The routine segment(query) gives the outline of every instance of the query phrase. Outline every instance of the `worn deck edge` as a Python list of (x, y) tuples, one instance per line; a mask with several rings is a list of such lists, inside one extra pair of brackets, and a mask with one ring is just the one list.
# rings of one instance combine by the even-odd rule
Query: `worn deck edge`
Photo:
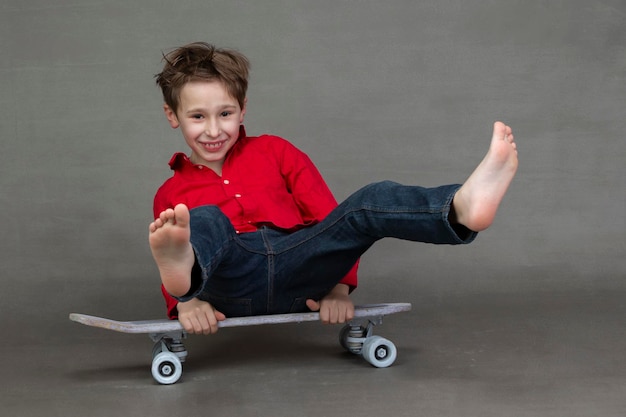
[[(132, 321), (120, 321), (83, 314), (77, 313), (70, 313), (69, 320), (85, 325), (125, 333), (161, 333), (183, 331), (182, 327), (178, 321), (165, 319)], [(315, 312), (308, 313), (296, 313), (228, 318), (218, 323), (220, 328), (288, 323), (295, 323), (315, 321), (319, 320), (319, 313)], [(355, 307), (355, 319), (382, 316), (411, 310), (411, 303), (387, 303), (385, 304), (368, 304)]]

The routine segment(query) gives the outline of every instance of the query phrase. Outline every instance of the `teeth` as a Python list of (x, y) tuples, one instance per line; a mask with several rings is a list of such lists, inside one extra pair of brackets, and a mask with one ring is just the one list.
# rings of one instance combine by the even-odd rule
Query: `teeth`
[(218, 143), (212, 142), (210, 143), (205, 143), (204, 146), (210, 149), (213, 149), (217, 148), (222, 145), (222, 142), (216, 142)]

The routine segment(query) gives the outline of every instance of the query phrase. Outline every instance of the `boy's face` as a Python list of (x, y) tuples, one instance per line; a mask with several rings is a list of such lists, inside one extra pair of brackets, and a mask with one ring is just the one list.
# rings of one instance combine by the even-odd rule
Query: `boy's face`
[(192, 151), (190, 160), (196, 164), (205, 165), (221, 175), (223, 163), (229, 150), (233, 147), (238, 138), (240, 126), (243, 122), (246, 108), (241, 109), (237, 100), (230, 96), (225, 87), (219, 81), (205, 82), (188, 82), (181, 90), (179, 102), (179, 107), (176, 112), (167, 105), (163, 106), (168, 120), (173, 128), (180, 128), (187, 144)]

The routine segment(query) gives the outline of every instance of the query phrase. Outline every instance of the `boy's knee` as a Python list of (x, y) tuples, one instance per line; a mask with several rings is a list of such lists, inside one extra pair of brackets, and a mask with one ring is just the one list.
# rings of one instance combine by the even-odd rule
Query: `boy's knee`
[(362, 191), (367, 194), (378, 196), (385, 194), (391, 190), (399, 186), (401, 184), (388, 180), (372, 183), (362, 188)]

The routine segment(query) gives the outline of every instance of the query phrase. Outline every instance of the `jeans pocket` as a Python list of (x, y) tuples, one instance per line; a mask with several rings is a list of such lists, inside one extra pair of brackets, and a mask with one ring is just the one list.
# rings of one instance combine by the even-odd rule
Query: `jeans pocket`
[(310, 297), (300, 297), (295, 299), (294, 299), (289, 310), (289, 313), (293, 313), (308, 312), (310, 311), (308, 307), (306, 305), (306, 300)]
[(246, 298), (233, 298), (214, 296), (210, 296), (203, 297), (207, 301), (218, 311), (222, 312), (227, 317), (244, 317), (252, 315), (252, 299)]
[(307, 296), (299, 297), (293, 299), (289, 312), (292, 313), (308, 312), (312, 311), (306, 306), (306, 300), (311, 299), (316, 301), (320, 301), (324, 296), (329, 293), (331, 289)]

